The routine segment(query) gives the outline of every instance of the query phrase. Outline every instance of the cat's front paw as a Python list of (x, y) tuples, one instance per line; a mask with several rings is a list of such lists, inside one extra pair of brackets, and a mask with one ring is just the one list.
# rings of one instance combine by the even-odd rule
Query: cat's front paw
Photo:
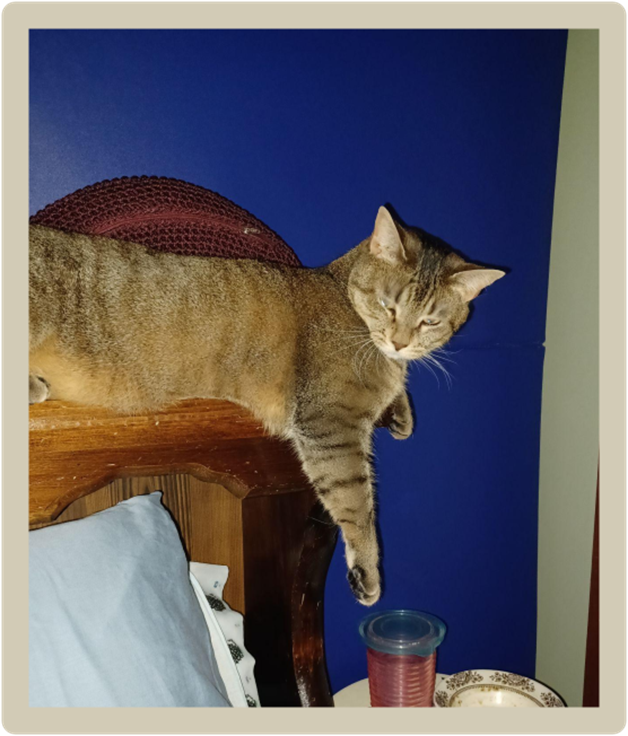
[(381, 590), (378, 571), (368, 572), (359, 565), (355, 565), (347, 572), (347, 578), (352, 591), (358, 602), (366, 606), (370, 606), (377, 602), (380, 598)]
[(389, 423), (388, 428), (393, 438), (400, 440), (408, 439), (413, 434), (414, 424), (413, 419), (411, 414), (400, 416), (394, 413)]

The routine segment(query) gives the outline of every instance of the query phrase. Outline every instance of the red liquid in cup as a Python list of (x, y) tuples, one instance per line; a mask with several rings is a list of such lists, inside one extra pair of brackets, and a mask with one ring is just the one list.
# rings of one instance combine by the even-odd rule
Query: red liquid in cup
[(377, 611), (362, 619), (359, 626), (359, 633), (367, 648), (367, 660), (371, 705), (375, 707), (432, 707), (436, 676), (436, 652), (446, 633), (446, 625), (441, 619), (429, 613), (404, 609)]
[(436, 651), (427, 656), (388, 654), (367, 647), (367, 663), (371, 705), (375, 707), (432, 707), (436, 674)]

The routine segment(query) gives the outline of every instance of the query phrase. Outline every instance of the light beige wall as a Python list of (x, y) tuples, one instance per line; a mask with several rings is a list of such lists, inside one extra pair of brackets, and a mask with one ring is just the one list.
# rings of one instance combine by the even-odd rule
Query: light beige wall
[(598, 456), (598, 245), (598, 31), (577, 30), (569, 31), (562, 107), (551, 252), (541, 430), (538, 584), (537, 678), (556, 689), (572, 707), (582, 705), (595, 497)]

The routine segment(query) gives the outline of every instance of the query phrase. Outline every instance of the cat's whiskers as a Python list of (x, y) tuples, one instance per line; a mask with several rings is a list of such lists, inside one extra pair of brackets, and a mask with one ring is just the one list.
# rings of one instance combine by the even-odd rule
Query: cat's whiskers
[(359, 381), (365, 386), (363, 370), (367, 369), (369, 363), (373, 356), (373, 351), (379, 352), (379, 350), (373, 341), (369, 340), (365, 350), (362, 347), (356, 354), (356, 361), (361, 352), (359, 363), (356, 368), (356, 371)]
[(370, 336), (367, 338), (361, 338), (351, 341), (347, 341), (344, 347), (349, 348), (357, 352), (359, 351), (364, 347), (368, 345), (372, 342)]
[(428, 363), (424, 355), (421, 359), (415, 361), (417, 365), (421, 365), (425, 367), (434, 377), (436, 381), (439, 388), (440, 388), (440, 382), (438, 376)]
[(348, 350), (358, 350), (369, 343), (371, 341), (370, 334), (368, 337), (350, 338), (342, 342), (337, 348), (335, 352), (336, 354), (345, 352)]
[[(451, 351), (447, 351), (442, 347), (431, 351), (430, 355), (433, 356), (438, 357), (439, 360), (444, 360), (454, 365), (457, 365), (456, 361), (451, 358)], [(454, 351), (453, 355), (457, 353), (461, 351)]]
[(381, 360), (385, 358), (382, 352), (375, 344), (377, 356), (376, 359), (376, 366), (379, 367), (380, 363)]
[(433, 354), (429, 354), (424, 357), (426, 365), (431, 364), (436, 368), (440, 369), (443, 374), (445, 378), (446, 384), (450, 390), (452, 386), (452, 381), (451, 374)]
[(377, 347), (373, 343), (365, 355), (362, 364), (365, 372), (368, 369), (373, 357), (378, 351)]
[(359, 381), (363, 384), (361, 372), (361, 368), (363, 360), (364, 355), (368, 354), (369, 349), (369, 345), (373, 343), (370, 339), (364, 343), (357, 349), (353, 358), (353, 366)]

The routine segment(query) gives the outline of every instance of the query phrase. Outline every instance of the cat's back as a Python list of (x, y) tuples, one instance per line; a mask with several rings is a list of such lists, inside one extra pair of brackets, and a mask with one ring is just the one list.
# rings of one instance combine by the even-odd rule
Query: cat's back
[(156, 335), (172, 332), (197, 332), (200, 337), (217, 332), (257, 334), (260, 340), (276, 322), (294, 326), (297, 273), (303, 269), (245, 259), (230, 259), (167, 253), (138, 244), (97, 236), (65, 232), (33, 224), (30, 228), (30, 288), (31, 324), (44, 320), (69, 337), (101, 324), (118, 342), (151, 330)]
[(108, 237), (63, 231), (40, 225), (29, 225), (29, 250), (31, 275), (36, 276), (41, 273), (62, 272), (69, 269), (68, 277), (86, 270), (101, 269), (105, 271), (120, 271), (139, 266), (150, 270), (151, 266), (156, 267), (169, 261), (176, 261), (176, 256), (152, 250), (143, 245), (125, 241), (119, 241)]
[(195, 277), (209, 279), (219, 287), (221, 280), (241, 279), (243, 287), (246, 280), (258, 283), (266, 282), (270, 290), (280, 289), (290, 283), (290, 272), (303, 270), (279, 264), (260, 262), (250, 259), (230, 259), (221, 257), (186, 255), (164, 252), (134, 242), (122, 241), (102, 236), (62, 231), (40, 225), (29, 225), (30, 276), (47, 275), (48, 281), (51, 271), (66, 272), (68, 278), (80, 273), (89, 272), (98, 277), (100, 271), (103, 279), (117, 275), (135, 278), (164, 276), (176, 286), (177, 279)]

